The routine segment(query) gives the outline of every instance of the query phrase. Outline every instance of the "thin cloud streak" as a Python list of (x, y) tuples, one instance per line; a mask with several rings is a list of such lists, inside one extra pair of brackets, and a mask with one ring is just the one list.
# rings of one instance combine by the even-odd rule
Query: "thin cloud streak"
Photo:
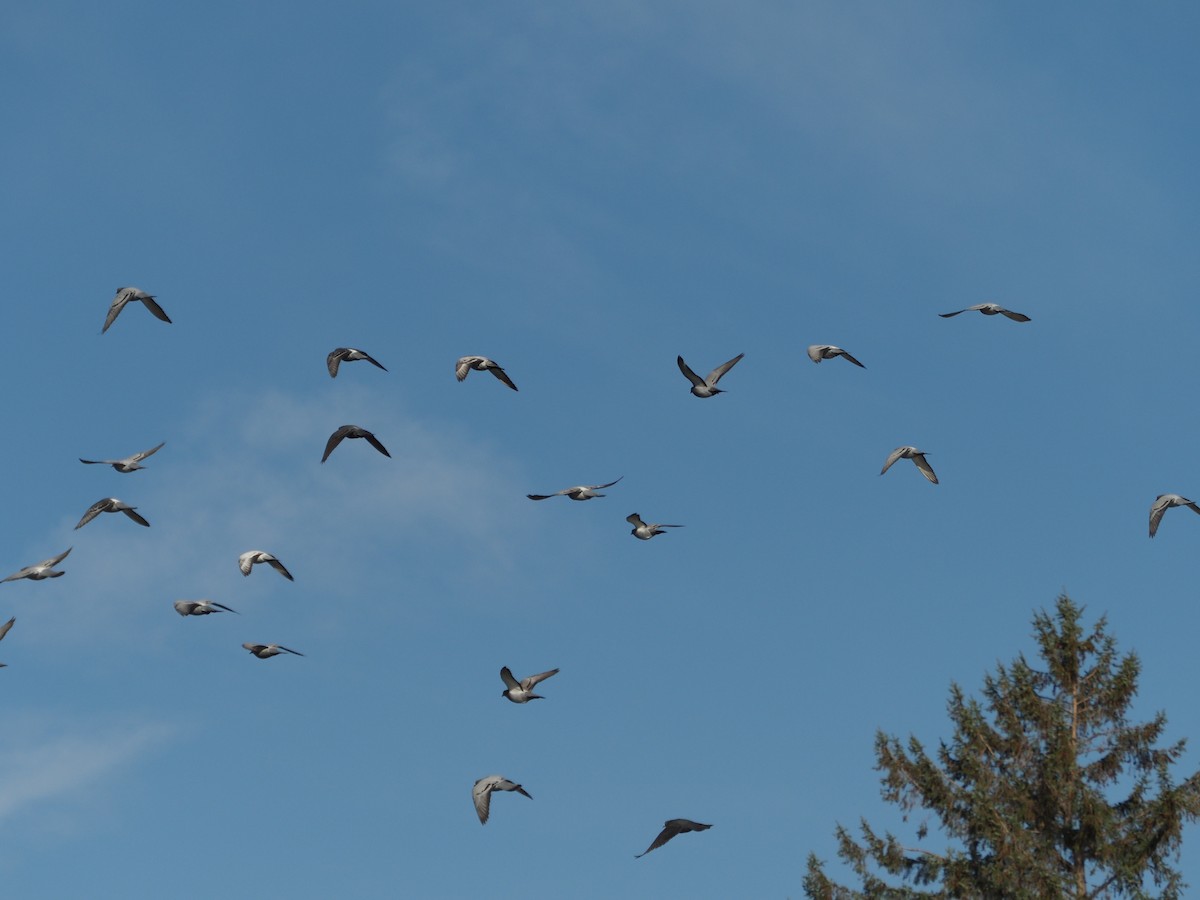
[(177, 728), (161, 722), (143, 722), (89, 731), (74, 723), (65, 724), (62, 734), (23, 736), (21, 727), (6, 729), (8, 745), (0, 750), (0, 823), (14, 816), (27, 814), (31, 807), (69, 795), (74, 795), (167, 743), (177, 734)]

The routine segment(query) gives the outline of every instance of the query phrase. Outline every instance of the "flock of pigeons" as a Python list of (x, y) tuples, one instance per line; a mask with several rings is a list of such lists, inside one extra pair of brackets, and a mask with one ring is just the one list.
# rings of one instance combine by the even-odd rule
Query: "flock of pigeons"
[[(471, 795), (480, 823), (488, 822), (493, 792), (515, 792), (532, 799), (523, 786), (500, 775), (488, 775), (474, 782)], [(739, 354), (700, 378), (680, 356), (676, 365), (689, 382), (691, 395), (704, 400), (723, 392), (717, 385), (745, 355)], [(518, 680), (506, 665), (500, 671), (504, 698), (517, 705), (542, 698), (533, 688), (559, 672), (558, 667)], [(129, 302), (140, 301), (150, 313), (163, 322), (172, 322), (153, 296), (135, 287), (120, 287), (109, 308), (101, 333), (106, 332)], [(151, 524), (132, 506), (113, 496), (93, 502), (74, 528), (80, 529), (103, 513), (121, 513), (142, 527)], [(456, 362), (455, 377), (462, 382), (472, 371), (488, 372), (514, 392), (519, 389), (503, 368), (490, 358), (466, 355)], [(329, 436), (321, 461), (325, 462), (345, 439), (363, 439), (379, 453), (390, 458), (390, 453), (374, 434), (359, 426), (346, 424)], [(62, 576), (63, 571), (55, 568), (71, 553), (71, 547), (58, 555), (26, 567), (3, 579), (0, 583), (24, 579), (36, 581)], [(908, 445), (895, 448), (887, 457), (880, 474), (885, 474), (896, 461), (909, 458), (928, 481), (936, 485), (939, 481), (922, 450)], [(577, 502), (604, 497), (600, 492), (621, 482), (622, 477), (603, 484), (577, 485), (548, 494), (528, 494), (529, 500), (540, 501), (561, 495)], [(639, 858), (663, 845), (679, 834), (708, 830), (713, 826), (682, 818), (666, 820), (663, 828)], [(279, 559), (264, 550), (248, 550), (237, 558), (241, 573), (249, 577), (255, 565), (266, 564), (291, 582), (295, 579)], [(1149, 534), (1153, 538), (1167, 509), (1184, 505), (1200, 515), (1200, 505), (1177, 494), (1162, 494), (1155, 501), (1150, 510)], [(386, 368), (363, 350), (340, 347), (327, 354), (328, 375), (336, 379), (341, 363), (365, 361), (386, 372)], [(166, 442), (121, 459), (79, 460), (87, 465), (107, 465), (124, 474), (143, 469), (143, 461), (160, 450)], [(176, 600), (173, 607), (180, 616), (203, 616), (223, 612), (237, 613), (232, 608), (211, 600)], [(626, 517), (633, 536), (645, 542), (677, 525), (645, 522), (637, 512)], [(841, 347), (831, 345), (810, 345), (806, 352), (814, 364), (840, 357), (863, 369), (865, 365)], [(1030, 322), (1029, 317), (987, 302), (940, 315), (946, 319), (973, 310), (987, 316), (1002, 315), (1016, 322)], [(276, 643), (243, 643), (243, 648), (261, 660), (284, 654), (304, 656), (297, 651)], [(0, 641), (8, 634), (15, 622), (15, 616), (0, 627)]]

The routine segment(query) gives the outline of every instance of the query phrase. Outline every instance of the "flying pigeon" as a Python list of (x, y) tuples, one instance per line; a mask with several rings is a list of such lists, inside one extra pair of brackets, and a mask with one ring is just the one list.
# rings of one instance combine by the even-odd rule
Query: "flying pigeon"
[(513, 703), (522, 704), (534, 699), (544, 699), (542, 696), (532, 693), (532, 688), (542, 681), (560, 672), (558, 668), (527, 677), (518, 681), (506, 665), (500, 671), (500, 676), (507, 687), (501, 694)]
[(488, 820), (490, 807), (490, 799), (493, 791), (515, 791), (531, 799), (531, 795), (520, 786), (499, 775), (490, 775), (475, 781), (472, 791), (473, 800), (481, 824), (485, 824)]
[(701, 379), (685, 362), (681, 356), (677, 356), (677, 363), (681, 371), (692, 383), (691, 393), (698, 398), (707, 398), (724, 391), (716, 387), (720, 379), (738, 362), (744, 357), (744, 352), (714, 369), (705, 379)]
[(182, 616), (202, 616), (226, 611), (236, 613), (236, 611), (224, 605), (210, 600), (204, 599), (199, 601), (177, 600), (173, 604), (176, 611)]
[(634, 858), (639, 858), (662, 846), (678, 834), (707, 830), (713, 826), (696, 822), (686, 819), (680, 818), (666, 821), (663, 829), (646, 850), (640, 854), (636, 854)]
[(54, 570), (53, 567), (62, 561), (70, 553), (72, 548), (68, 549), (57, 556), (26, 567), (15, 573), (3, 579), (0, 583), (27, 578), (34, 581), (59, 577), (65, 572)]
[(998, 304), (992, 303), (984, 303), (971, 306), (964, 309), (939, 315), (945, 318), (952, 317), (968, 311), (978, 311), (987, 316), (992, 316), (1001, 314), (1014, 321), (1019, 322), (1027, 322), (1031, 321), (1030, 317), (1023, 314), (1014, 312), (1001, 308)]
[(471, 370), (480, 371), (488, 371), (514, 391), (519, 390), (499, 365), (490, 359), (479, 356), (467, 356), (459, 359), (456, 364), (456, 377), (459, 381), (463, 381)]
[(634, 536), (641, 540), (649, 540), (656, 535), (666, 533), (661, 529), (670, 528), (685, 527), (681, 525), (674, 525), (657, 523), (649, 524), (645, 523), (636, 512), (626, 517), (626, 521), (632, 524), (634, 527), (631, 532)]
[(265, 644), (243, 643), (243, 647), (248, 650), (251, 654), (261, 659), (267, 659), (285, 652), (294, 655), (305, 656), (303, 654), (277, 644)]
[(239, 568), (244, 576), (249, 576), (254, 565), (264, 563), (269, 565), (290, 581), (294, 581), (293, 576), (279, 560), (271, 554), (260, 550), (251, 550), (240, 554), (238, 560)]
[(386, 368), (364, 351), (352, 348), (338, 347), (327, 355), (327, 366), (330, 376), (336, 378), (341, 363), (365, 360), (386, 372)]
[(117, 289), (115, 297), (111, 304), (102, 329), (102, 335), (111, 326), (125, 306), (130, 302), (135, 300), (140, 301), (157, 318), (169, 324), (171, 320), (155, 300), (154, 296), (150, 295), (135, 287), (122, 287)]
[(903, 446), (895, 449), (888, 457), (879, 475), (883, 475), (898, 459), (911, 459), (924, 476), (933, 484), (939, 483), (934, 471), (925, 458), (925, 452), (911, 446)]
[(152, 448), (121, 459), (113, 460), (88, 460), (80, 458), (80, 462), (86, 464), (98, 464), (111, 465), (117, 472), (128, 473), (144, 468), (140, 462), (155, 453), (164, 446), (166, 442), (163, 442)]
[(622, 476), (612, 482), (598, 485), (581, 485), (572, 487), (547, 495), (527, 494), (528, 499), (538, 501), (557, 496), (567, 496), (570, 500), (585, 501), (597, 497), (606, 496), (595, 492), (602, 489), (610, 487), (622, 480)]
[(1180, 506), (1185, 506), (1200, 514), (1200, 507), (1194, 502), (1177, 494), (1164, 494), (1158, 496), (1150, 509), (1149, 530), (1149, 535), (1152, 539), (1158, 530), (1161, 519), (1168, 508)]
[(321, 462), (324, 463), (329, 457), (335, 448), (345, 439), (365, 439), (380, 453), (390, 458), (390, 454), (381, 442), (376, 438), (374, 434), (356, 425), (343, 425), (334, 432), (329, 438)]
[(122, 512), (138, 524), (148, 528), (150, 523), (135, 511), (136, 507), (129, 506), (117, 498), (109, 497), (97, 501), (88, 509), (75, 527), (76, 530), (84, 526), (101, 513), (111, 513)]
[(832, 359), (840, 356), (857, 366), (865, 368), (863, 364), (843, 349), (832, 345), (810, 345), (807, 349), (807, 354), (814, 363), (819, 363), (825, 360)]

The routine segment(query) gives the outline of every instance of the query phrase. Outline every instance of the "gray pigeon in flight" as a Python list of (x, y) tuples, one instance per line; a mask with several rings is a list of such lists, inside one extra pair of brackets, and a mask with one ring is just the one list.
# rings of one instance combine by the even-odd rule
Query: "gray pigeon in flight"
[(698, 398), (708, 398), (724, 391), (716, 387), (720, 379), (738, 362), (745, 356), (741, 353), (714, 369), (705, 379), (701, 379), (686, 363), (681, 356), (677, 356), (677, 364), (681, 371), (692, 384), (691, 393)]
[(345, 439), (365, 439), (379, 452), (390, 459), (390, 454), (381, 442), (376, 438), (374, 434), (359, 426), (346, 424), (340, 427), (329, 437), (321, 462), (324, 463), (329, 457), (335, 448)]
[(514, 783), (500, 775), (490, 775), (475, 781), (472, 791), (472, 795), (475, 808), (481, 824), (486, 824), (489, 817), (491, 795), (493, 791), (515, 791), (532, 800), (531, 795), (519, 784)]
[(964, 312), (973, 311), (978, 311), (987, 316), (992, 316), (1001, 314), (1014, 321), (1019, 322), (1027, 322), (1031, 321), (1030, 317), (1026, 315), (1005, 309), (994, 303), (983, 303), (974, 305), (961, 310), (956, 311), (939, 315), (944, 318), (954, 317)]
[(708, 830), (713, 825), (699, 823), (687, 819), (679, 818), (666, 821), (663, 829), (646, 850), (640, 854), (636, 854), (634, 858), (640, 858), (668, 842), (678, 834)]
[(330, 376), (336, 378), (341, 363), (365, 360), (386, 372), (386, 368), (364, 351), (352, 348), (338, 347), (327, 355), (327, 366)]
[(895, 449), (888, 457), (880, 473), (882, 476), (898, 459), (911, 459), (927, 480), (935, 485), (939, 483), (935, 473), (925, 458), (925, 452), (911, 446), (903, 446)]
[(456, 364), (456, 380), (463, 381), (471, 371), (489, 371), (499, 380), (516, 392), (517, 387), (506, 373), (504, 369), (492, 360), (481, 356), (467, 356), (459, 359)]
[(140, 462), (155, 453), (164, 446), (166, 442), (163, 442), (152, 448), (121, 459), (113, 460), (88, 460), (80, 458), (80, 462), (86, 464), (99, 464), (110, 465), (117, 471), (123, 473), (129, 473), (144, 468)]
[(507, 688), (501, 694), (512, 702), (522, 704), (534, 699), (544, 699), (541, 695), (533, 694), (532, 689), (539, 683), (560, 672), (558, 668), (527, 677), (518, 681), (508, 667), (504, 666), (500, 671), (500, 676)]
[(127, 304), (132, 301), (139, 301), (157, 318), (169, 324), (171, 320), (158, 304), (154, 297), (135, 287), (122, 287), (117, 289), (115, 297), (111, 304), (102, 329), (102, 335), (110, 327)]
[(1149, 530), (1149, 535), (1152, 539), (1158, 530), (1161, 520), (1166, 510), (1173, 507), (1185, 506), (1200, 514), (1200, 507), (1194, 502), (1177, 494), (1164, 494), (1158, 496), (1150, 509)]

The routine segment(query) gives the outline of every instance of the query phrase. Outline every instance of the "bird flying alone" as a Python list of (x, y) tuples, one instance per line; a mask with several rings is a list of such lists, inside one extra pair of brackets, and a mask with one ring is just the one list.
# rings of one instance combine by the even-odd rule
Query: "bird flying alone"
[(321, 462), (324, 463), (329, 457), (335, 448), (345, 439), (365, 439), (379, 452), (383, 455), (390, 458), (390, 454), (381, 442), (376, 438), (374, 434), (358, 426), (349, 424), (339, 427), (329, 438)]
[(364, 360), (386, 372), (386, 368), (364, 351), (352, 348), (338, 347), (327, 355), (327, 367), (331, 377), (336, 378), (341, 362), (350, 362)]
[(269, 565), (289, 581), (294, 581), (293, 576), (279, 560), (271, 554), (260, 550), (251, 550), (240, 554), (238, 560), (239, 569), (244, 576), (250, 576), (253, 565), (265, 563)]
[(532, 693), (532, 689), (539, 683), (558, 673), (561, 669), (557, 668), (527, 677), (518, 681), (506, 665), (500, 671), (500, 676), (507, 688), (501, 694), (512, 702), (522, 704), (534, 699), (545, 699), (540, 695)]
[(819, 363), (825, 360), (831, 359), (841, 356), (849, 362), (859, 367), (866, 368), (863, 364), (843, 349), (832, 345), (810, 345), (807, 349), (807, 354), (814, 363)]
[(680, 818), (666, 821), (663, 829), (643, 853), (634, 855), (639, 858), (660, 847), (679, 834), (691, 832), (708, 830), (713, 825), (700, 823)]
[(732, 359), (715, 368), (705, 379), (701, 379), (685, 362), (681, 356), (677, 356), (677, 364), (681, 371), (692, 383), (691, 393), (698, 398), (708, 398), (724, 391), (716, 387), (720, 379), (738, 362), (745, 356), (743, 352)]
[(911, 446), (903, 446), (895, 449), (888, 457), (880, 473), (882, 476), (898, 459), (911, 459), (927, 480), (935, 485), (939, 483), (935, 473), (925, 458), (925, 452)]
[(626, 521), (634, 526), (630, 533), (641, 540), (649, 540), (656, 535), (665, 533), (662, 529), (684, 527), (681, 525), (674, 525), (658, 523), (648, 524), (643, 521), (636, 512), (626, 517)]
[(277, 644), (267, 644), (243, 643), (243, 648), (248, 650), (251, 654), (261, 659), (267, 659), (280, 654), (285, 653), (301, 656), (305, 655)]
[(622, 476), (612, 482), (598, 485), (580, 485), (569, 488), (547, 495), (539, 495), (531, 494), (527, 495), (528, 499), (538, 501), (557, 496), (567, 496), (570, 500), (583, 501), (606, 495), (595, 492), (615, 485), (624, 477)]
[(65, 573), (60, 570), (54, 570), (54, 566), (60, 563), (70, 553), (72, 548), (68, 549), (57, 556), (26, 567), (15, 573), (1, 580), (0, 583), (22, 579), (41, 580), (59, 577)]
[(128, 473), (144, 468), (140, 462), (155, 453), (164, 446), (166, 442), (163, 442), (152, 448), (121, 459), (113, 460), (88, 460), (80, 458), (80, 462), (86, 464), (98, 464), (111, 465), (117, 472)]
[(1164, 494), (1158, 496), (1150, 509), (1149, 530), (1149, 535), (1152, 539), (1158, 530), (1161, 520), (1166, 510), (1173, 507), (1185, 506), (1200, 514), (1200, 507), (1194, 502), (1177, 494)]
[(121, 512), (138, 524), (145, 527), (149, 527), (150, 523), (135, 511), (137, 507), (133, 507), (114, 497), (100, 499), (88, 509), (75, 527), (76, 531), (90, 522), (101, 513), (112, 513)]
[(180, 600), (174, 601), (174, 607), (180, 616), (200, 616), (218, 613), (224, 611), (236, 613), (236, 611), (222, 604), (206, 599), (196, 601)]
[(504, 369), (492, 360), (481, 356), (466, 356), (457, 360), (455, 373), (458, 381), (463, 381), (471, 371), (489, 371), (499, 380), (516, 392), (517, 387), (506, 373)]
[(139, 301), (158, 319), (169, 324), (171, 320), (158, 304), (154, 297), (135, 287), (122, 287), (117, 289), (116, 294), (108, 311), (102, 330), (102, 334), (107, 331), (127, 304), (132, 301)]
[(495, 791), (515, 791), (532, 800), (531, 795), (519, 784), (514, 783), (500, 775), (490, 775), (475, 781), (472, 791), (472, 795), (475, 808), (481, 824), (485, 824), (489, 819), (491, 794)]
[(1031, 321), (1030, 317), (1026, 315), (1005, 309), (994, 303), (983, 303), (974, 305), (961, 310), (943, 314), (939, 314), (940, 317), (947, 318), (956, 316), (964, 312), (973, 311), (978, 311), (987, 316), (992, 316), (1000, 314), (1016, 322), (1027, 322)]

